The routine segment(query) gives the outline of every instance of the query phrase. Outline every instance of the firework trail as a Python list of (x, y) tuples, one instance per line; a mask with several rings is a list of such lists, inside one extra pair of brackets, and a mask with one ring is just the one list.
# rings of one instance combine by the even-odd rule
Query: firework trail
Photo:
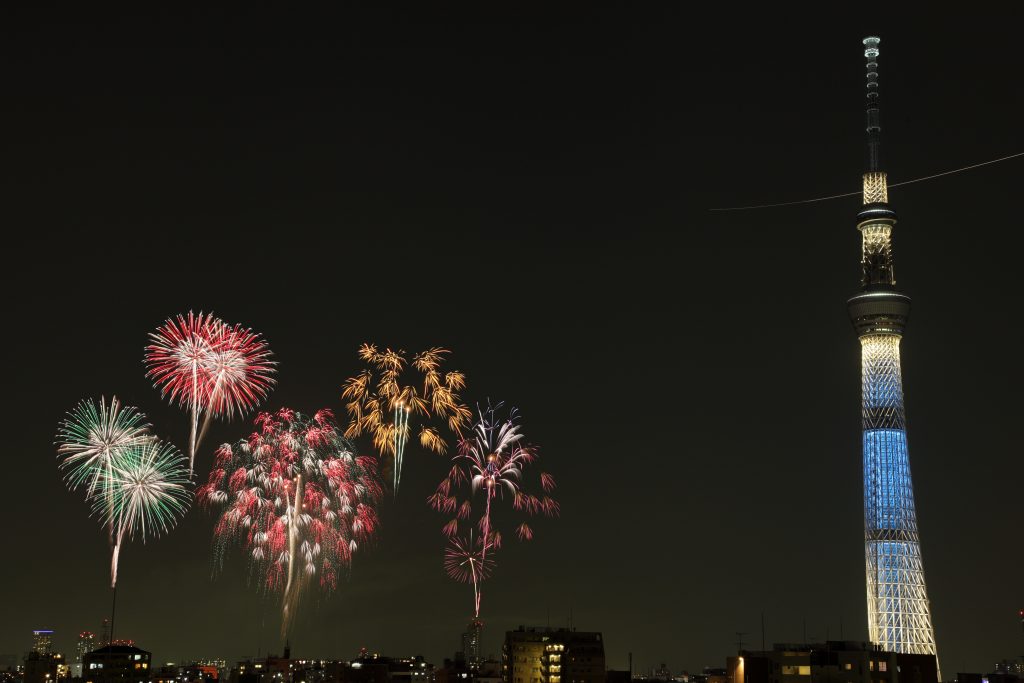
[[(147, 375), (171, 402), (176, 402), (190, 414), (189, 473), (193, 471), (196, 452), (212, 417), (231, 417), (251, 411), (266, 397), (273, 385), (274, 363), (270, 360), (271, 352), (259, 334), (239, 325), (231, 326), (210, 314), (190, 313), (170, 318), (150, 336), (151, 343), (146, 347), (144, 361), (147, 368)], [(205, 417), (200, 429), (200, 415)]]
[(111, 542), (111, 585), (116, 588), (119, 554), (125, 538), (153, 536), (169, 530), (188, 507), (189, 493), (185, 485), (183, 459), (174, 447), (149, 434), (145, 416), (134, 407), (123, 406), (115, 396), (108, 405), (102, 397), (98, 402), (88, 399), (81, 401), (59, 425), (57, 433), (59, 465), (72, 491), (84, 486), (87, 501), (108, 531)]
[(349, 566), (360, 542), (370, 539), (378, 526), (376, 506), (383, 494), (376, 458), (355, 455), (353, 444), (339, 433), (330, 410), (322, 410), (310, 417), (285, 408), (273, 413), (261, 413), (255, 418), (256, 432), (232, 445), (224, 444), (216, 451), (214, 467), (206, 484), (198, 490), (199, 502), (220, 513), (214, 532), (219, 562), (233, 544), (244, 548), (252, 569), (262, 577), (263, 588), (282, 595), (282, 633), (286, 635), (296, 611), (301, 593), (310, 581), (318, 580), (322, 590), (336, 589), (338, 571)]
[(494, 566), (493, 553), (491, 560), (486, 557), (486, 544), (479, 549), (475, 548), (471, 533), (468, 541), (458, 538), (450, 538), (445, 554), (445, 570), (451, 578), (462, 583), (472, 583), (474, 591), (475, 618), (479, 618), (480, 604), (482, 595), (480, 585), (484, 579), (488, 577), (493, 570)]
[(409, 365), (404, 351), (380, 350), (372, 344), (363, 344), (359, 350), (359, 358), (371, 366), (359, 374), (346, 380), (342, 391), (350, 421), (344, 436), (354, 439), (365, 432), (371, 435), (376, 449), (383, 455), (390, 455), (393, 460), (393, 486), (396, 494), (400, 483), (404, 452), (410, 436), (410, 417), (415, 414), (420, 421), (419, 441), (422, 447), (443, 454), (447, 449), (447, 444), (437, 428), (427, 423), (434, 418), (444, 421), (450, 431), (459, 437), (473, 415), (462, 403), (458, 392), (465, 388), (465, 375), (456, 371), (441, 373), (441, 363), (448, 350), (436, 347), (413, 356), (412, 368), (423, 375), (422, 391), (411, 385), (402, 385), (399, 381)]
[[(516, 410), (510, 410), (507, 417), (499, 417), (503, 403), (483, 409), (478, 408), (478, 417), (470, 436), (461, 439), (449, 473), (428, 501), (433, 508), (441, 512), (455, 515), (443, 526), (443, 533), (453, 542), (458, 540), (461, 526), (471, 524), (474, 497), (480, 494), (484, 497), (483, 510), (475, 524), (481, 534), (475, 545), (467, 547), (461, 540), (456, 546), (450, 546), (445, 562), (450, 575), (458, 580), (465, 580), (453, 573), (450, 558), (454, 548), (479, 553), (479, 563), (484, 573), (473, 576), (476, 616), (478, 618), (482, 589), (478, 586), (493, 565), (493, 552), (502, 546), (502, 534), (496, 527), (493, 515), (498, 500), (510, 500), (513, 511), (529, 516), (540, 514), (555, 516), (560, 512), (559, 504), (549, 495), (555, 488), (554, 477), (543, 471), (539, 478), (543, 494), (539, 497), (526, 491), (523, 484), (525, 468), (536, 461), (538, 457), (534, 448), (524, 444)], [(523, 542), (532, 539), (533, 532), (528, 523), (522, 521), (516, 528), (516, 534)]]

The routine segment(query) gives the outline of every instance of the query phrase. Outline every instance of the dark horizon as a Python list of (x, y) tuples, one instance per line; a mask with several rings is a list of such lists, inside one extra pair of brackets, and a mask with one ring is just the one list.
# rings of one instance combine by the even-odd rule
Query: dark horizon
[[(9, 532), (1, 600), (0, 652), (27, 652), (32, 628), (54, 628), (58, 650), (72, 657), (78, 631), (96, 632), (110, 608), (106, 535), (58, 474), (53, 440), (58, 422), (81, 398), (113, 394), (146, 412), (157, 433), (185, 447), (188, 418), (154, 391), (141, 364), (146, 335), (171, 315), (205, 309), (264, 333), (278, 363), (278, 385), (262, 408), (331, 409), (343, 420), (341, 383), (360, 368), (355, 350), (364, 340), (413, 352), (435, 345), (453, 350), (448, 366), (468, 374), (467, 401), (505, 400), (522, 411), (524, 430), (559, 483), (560, 519), (538, 521), (530, 543), (507, 542), (483, 600), (484, 652), (500, 653), (500, 634), (517, 626), (573, 623), (581, 630), (603, 631), (609, 668), (669, 666), (675, 671), (723, 665), (741, 631), (748, 647), (777, 642), (815, 639), (866, 640), (858, 345), (844, 305), (859, 286), (858, 198), (747, 212), (711, 213), (708, 208), (789, 201), (859, 190), (865, 147), (861, 37), (881, 35), (885, 169), (894, 183), (1024, 151), (1019, 10), (1004, 17), (899, 15), (893, 7), (876, 21), (810, 15), (695, 18), (682, 10), (439, 15), (345, 8), (328, 15), (142, 11), (110, 18), (83, 11), (24, 11), (11, 22), (3, 49), (9, 68), (8, 334), (9, 493), (1, 498)], [(1024, 160), (1016, 160), (893, 190), (896, 278), (915, 303), (902, 349), (914, 491), (940, 662), (947, 678), (1021, 654), (1021, 495), (1024, 467), (1014, 430), (1022, 405), (1013, 377), (1022, 377), (1017, 186)], [(407, 453), (400, 495), (382, 505), (382, 528), (333, 596), (306, 594), (291, 639), (296, 656), (352, 657), (362, 645), (387, 655), (422, 654), (435, 664), (452, 655), (472, 610), (471, 591), (443, 574), (441, 516), (425, 503), (446, 469), (444, 459), (415, 446)], [(167, 537), (123, 549), (115, 637), (132, 637), (159, 662), (281, 652), (277, 598), (259, 596), (237, 551), (214, 576), (211, 515), (195, 507)], [(252, 417), (213, 425), (196, 462), (203, 481), (216, 445), (246, 435)]]

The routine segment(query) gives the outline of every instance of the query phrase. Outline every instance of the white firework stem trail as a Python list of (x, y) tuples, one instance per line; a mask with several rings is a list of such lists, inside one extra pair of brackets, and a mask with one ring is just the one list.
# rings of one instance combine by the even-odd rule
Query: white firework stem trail
[(207, 408), (204, 413), (204, 418), (203, 423), (196, 441), (196, 449), (204, 438), (213, 419), (213, 414), (211, 408), (215, 403), (219, 394), (222, 390), (221, 386), (223, 377), (223, 374), (218, 374), (216, 382), (211, 392)]
[(408, 424), (410, 411), (401, 404), (395, 407), (395, 415), (394, 422), (395, 428), (393, 441), (393, 445), (395, 457), (395, 465), (393, 481), (394, 485), (394, 491), (396, 495), (399, 487), (404, 453), (408, 438)]
[[(117, 531), (112, 549), (111, 566), (111, 584), (112, 588), (116, 589), (118, 574), (120, 550), (123, 544), (124, 530), (123, 526), (119, 520), (117, 524)], [(119, 511), (118, 516), (122, 515)]]
[(484, 535), (481, 562), (485, 561), (489, 541), (491, 500), (493, 492), (493, 486), (487, 486), (487, 496), (486, 509), (484, 519)]
[(471, 557), (469, 561), (471, 566), (471, 570), (473, 579), (474, 593), (475, 611), (474, 618), (479, 618), (481, 602), (481, 591), (478, 585), (477, 572), (474, 563), (474, 559)]
[(298, 583), (293, 590), (294, 571), (297, 535), (297, 522), (301, 509), (303, 493), (302, 478), (301, 474), (296, 477), (295, 499), (289, 523), (289, 542), (288, 575), (283, 597), (282, 614), (282, 635), (286, 636), (294, 614), (298, 591)]
[(192, 374), (192, 396), (191, 423), (189, 473), (190, 479), (193, 475), (194, 471), (194, 459), (197, 446), (198, 410), (198, 385), (197, 369), (193, 363)]

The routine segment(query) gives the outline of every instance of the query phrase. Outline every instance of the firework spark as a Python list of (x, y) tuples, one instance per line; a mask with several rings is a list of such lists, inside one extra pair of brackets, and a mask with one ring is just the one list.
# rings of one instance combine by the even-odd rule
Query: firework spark
[(285, 408), (273, 413), (260, 413), (254, 421), (258, 429), (246, 439), (219, 447), (208, 483), (199, 489), (199, 501), (220, 513), (214, 532), (220, 562), (231, 545), (238, 545), (245, 549), (253, 569), (261, 576), (264, 589), (282, 594), (282, 632), (286, 634), (295, 615), (300, 595), (308, 583), (317, 578), (322, 589), (335, 589), (339, 570), (349, 566), (360, 543), (372, 537), (378, 525), (376, 504), (382, 495), (376, 458), (355, 455), (354, 446), (338, 432), (331, 412), (324, 409), (309, 417)]
[[(193, 471), (196, 451), (211, 418), (224, 416), (228, 418), (251, 411), (266, 397), (273, 385), (274, 363), (270, 360), (271, 352), (259, 334), (239, 325), (231, 326), (210, 314), (190, 312), (186, 316), (180, 314), (150, 334), (151, 342), (146, 348), (144, 361), (147, 368), (147, 375), (171, 402), (176, 402), (190, 413), (189, 472)], [(200, 430), (200, 415), (206, 416)]]
[(410, 416), (415, 415), (420, 422), (419, 442), (425, 448), (440, 453), (447, 451), (447, 444), (437, 427), (427, 423), (435, 417), (445, 422), (449, 430), (459, 437), (473, 415), (462, 403), (458, 392), (465, 388), (465, 376), (457, 371), (441, 373), (441, 364), (448, 350), (435, 347), (413, 356), (412, 368), (423, 375), (422, 391), (411, 385), (402, 385), (399, 380), (409, 365), (404, 351), (380, 350), (372, 344), (362, 344), (358, 356), (371, 367), (345, 381), (343, 393), (350, 422), (344, 436), (354, 439), (365, 432), (371, 435), (376, 449), (383, 455), (389, 455), (393, 460), (393, 488), (397, 492), (400, 482), (404, 452), (410, 436)]
[[(554, 477), (543, 471), (539, 478), (543, 494), (539, 497), (525, 491), (523, 481), (526, 468), (537, 460), (536, 449), (524, 444), (516, 410), (512, 408), (506, 418), (498, 416), (504, 404), (478, 409), (478, 417), (471, 436), (461, 439), (449, 473), (428, 501), (435, 510), (454, 515), (443, 527), (444, 534), (453, 542), (457, 541), (461, 527), (472, 523), (473, 498), (480, 493), (484, 496), (483, 510), (475, 524), (480, 533), (477, 543), (478, 549), (458, 541), (460, 547), (465, 551), (479, 552), (479, 564), (490, 572), (488, 563), (494, 560), (487, 555), (502, 546), (502, 534), (496, 527), (494, 518), (495, 500), (510, 500), (513, 511), (529, 516), (540, 514), (555, 517), (559, 512), (559, 504), (549, 495), (555, 487)], [(474, 577), (475, 616), (478, 617), (482, 590), (478, 584), (486, 577), (482, 574)], [(516, 535), (523, 541), (532, 539), (533, 530), (524, 520), (516, 528)], [(445, 565), (452, 577), (461, 580), (460, 575), (453, 574), (449, 558), (452, 551), (450, 546)]]

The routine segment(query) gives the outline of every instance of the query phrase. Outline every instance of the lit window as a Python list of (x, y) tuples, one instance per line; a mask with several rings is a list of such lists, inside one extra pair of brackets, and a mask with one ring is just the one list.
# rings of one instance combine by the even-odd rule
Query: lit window
[(879, 669), (878, 667), (879, 672), (886, 672), (887, 670), (887, 662), (883, 661), (880, 661), (879, 664)]

